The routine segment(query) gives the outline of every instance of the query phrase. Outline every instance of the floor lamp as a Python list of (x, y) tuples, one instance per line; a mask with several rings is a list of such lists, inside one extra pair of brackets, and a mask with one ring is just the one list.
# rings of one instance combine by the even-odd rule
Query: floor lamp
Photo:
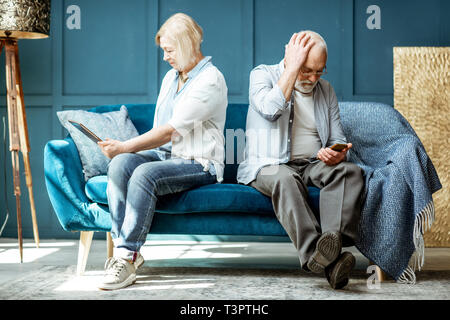
[(16, 202), (18, 237), (20, 257), (20, 261), (23, 262), (23, 252), (22, 231), (20, 201), (20, 184), (19, 151), (21, 151), (23, 159), (30, 203), (34, 237), (37, 247), (39, 247), (39, 237), (36, 216), (32, 186), (32, 179), (29, 154), (30, 150), (21, 75), (19, 62), (18, 45), (17, 43), (19, 39), (38, 39), (48, 37), (50, 28), (50, 0), (0, 0), (0, 55), (4, 49), (6, 57), (6, 76), (7, 104), (10, 148), (12, 159), (14, 194), (16, 198)]

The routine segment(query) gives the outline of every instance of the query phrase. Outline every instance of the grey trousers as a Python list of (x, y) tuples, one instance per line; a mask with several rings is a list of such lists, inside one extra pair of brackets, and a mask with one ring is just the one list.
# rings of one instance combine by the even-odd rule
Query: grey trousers
[[(311, 163), (307, 160), (297, 159), (284, 164), (263, 167), (259, 172), (256, 178), (250, 185), (265, 195), (271, 197), (273, 206), (276, 216), (290, 238), (298, 253), (301, 267), (304, 268), (315, 249), (315, 245), (321, 234), (328, 231), (340, 231), (343, 239), (343, 246), (353, 246), (358, 236), (358, 226), (361, 207), (361, 198), (364, 186), (363, 170), (355, 164), (350, 162), (342, 162), (337, 165), (329, 166), (322, 161)], [(320, 188), (320, 216), (317, 218), (307, 202), (308, 191), (307, 186), (314, 186)]]

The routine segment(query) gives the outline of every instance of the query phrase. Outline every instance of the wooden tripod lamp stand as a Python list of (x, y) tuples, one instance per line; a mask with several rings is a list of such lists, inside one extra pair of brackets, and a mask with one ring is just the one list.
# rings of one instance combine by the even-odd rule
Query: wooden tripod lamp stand
[(18, 44), (18, 39), (38, 39), (48, 37), (50, 28), (50, 0), (0, 0), (0, 55), (4, 49), (6, 56), (6, 81), (9, 136), (10, 149), (12, 158), (14, 193), (16, 200), (17, 220), (20, 261), (23, 262), (23, 251), (21, 217), (20, 202), (20, 181), (19, 152), (21, 150), (25, 169), (26, 181), (29, 195), (34, 237), (37, 247), (39, 247), (39, 238), (33, 194), (32, 189), (32, 179), (29, 154), (30, 150), (21, 75), (19, 63)]

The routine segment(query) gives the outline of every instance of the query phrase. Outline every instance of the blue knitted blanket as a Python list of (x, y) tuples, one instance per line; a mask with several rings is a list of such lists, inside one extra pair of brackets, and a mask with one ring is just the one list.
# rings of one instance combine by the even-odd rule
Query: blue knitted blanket
[(340, 106), (341, 121), (347, 141), (353, 144), (349, 160), (364, 169), (365, 188), (359, 228), (359, 239), (356, 244), (359, 251), (397, 281), (404, 283), (415, 283), (415, 270), (423, 267), (424, 257), (423, 232), (432, 225), (434, 218), (434, 210), (432, 194), (442, 188), (437, 173), (420, 140), (407, 120), (391, 106), (381, 103), (359, 102), (342, 102)]

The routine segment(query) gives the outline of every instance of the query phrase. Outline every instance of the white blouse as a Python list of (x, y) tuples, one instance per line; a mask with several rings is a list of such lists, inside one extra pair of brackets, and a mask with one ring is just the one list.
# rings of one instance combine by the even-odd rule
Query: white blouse
[[(199, 64), (203, 62), (202, 69), (197, 73), (193, 74), (187, 73), (190, 78), (181, 90), (183, 91), (179, 99), (175, 99), (171, 118), (167, 123), (173, 127), (177, 132), (172, 136), (172, 157), (177, 157), (187, 159), (193, 159), (201, 163), (205, 171), (209, 171), (211, 162), (213, 164), (216, 172), (216, 178), (218, 182), (222, 182), (223, 178), (225, 155), (224, 147), (226, 142), (223, 135), (226, 117), (226, 109), (228, 104), (227, 95), (227, 88), (225, 80), (221, 72), (209, 61), (212, 58), (208, 57), (202, 60)], [(161, 89), (160, 93), (171, 91), (164, 87), (165, 84), (170, 85), (173, 83), (169, 78), (178, 78), (178, 72), (173, 69), (169, 71), (164, 80)]]

